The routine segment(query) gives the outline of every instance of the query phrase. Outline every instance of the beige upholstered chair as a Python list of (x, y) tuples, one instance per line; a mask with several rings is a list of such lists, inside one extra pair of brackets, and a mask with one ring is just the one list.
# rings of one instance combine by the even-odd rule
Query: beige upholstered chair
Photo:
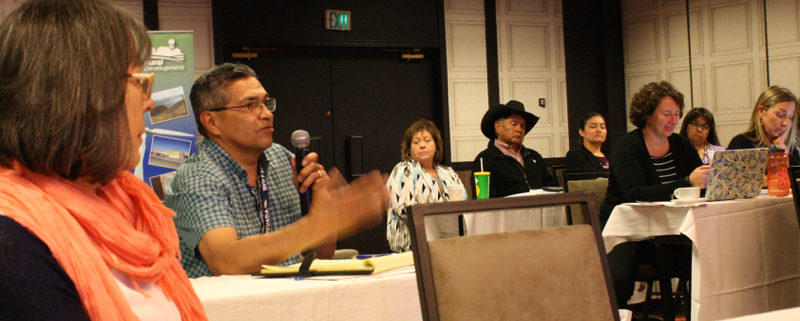
[[(418, 204), (410, 208), (412, 243), (424, 320), (620, 320), (613, 292), (593, 196), (585, 192), (444, 203)], [(424, 230), (424, 217), (434, 215), (457, 215), (463, 213), (481, 214), (501, 210), (506, 212), (538, 207), (565, 206), (572, 204), (581, 204), (587, 224), (433, 240), (427, 240)]]
[[(599, 208), (605, 198), (608, 185), (608, 178), (599, 178), (597, 179), (575, 180), (567, 180), (566, 183), (567, 191), (574, 192), (587, 191), (592, 193), (594, 197), (596, 207), (599, 212)], [(582, 220), (583, 214), (579, 206), (573, 204), (570, 208), (573, 224), (587, 224)]]

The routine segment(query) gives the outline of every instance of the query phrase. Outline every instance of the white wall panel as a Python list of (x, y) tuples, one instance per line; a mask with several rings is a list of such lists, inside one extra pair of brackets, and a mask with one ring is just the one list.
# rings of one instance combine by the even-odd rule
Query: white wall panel
[(488, 88), (485, 80), (452, 80), (450, 86), (453, 94), (450, 100), (453, 107), (451, 111), (453, 118), (453, 126), (457, 128), (460, 127), (479, 128), (481, 119), (488, 107), (486, 103), (488, 100)]
[(621, 4), (623, 13), (628, 11), (645, 9), (651, 9), (655, 8), (657, 4), (657, 0), (622, 0)]
[(665, 17), (666, 23), (665, 34), (667, 58), (672, 60), (686, 58), (689, 54), (689, 44), (687, 32), (686, 17), (685, 12), (675, 12), (677, 13), (670, 14)]
[(556, 26), (556, 49), (557, 61), (556, 68), (557, 66), (557, 71), (565, 73), (565, 64), (564, 41), (564, 33), (563, 26), (564, 25), (560, 24)]
[(508, 9), (507, 13), (513, 15), (546, 15), (548, 8), (548, 2), (543, 0), (508, 0), (505, 2)]
[(626, 79), (627, 95), (627, 102), (626, 106), (630, 106), (630, 100), (633, 94), (637, 92), (640, 88), (647, 84), (651, 82), (656, 82), (661, 80), (660, 72), (648, 72), (644, 73), (638, 74), (633, 74), (627, 75)]
[(691, 29), (690, 39), (691, 51), (693, 56), (701, 55), (703, 54), (704, 46), (705, 40), (704, 42), (703, 23), (702, 14), (699, 10), (695, 9), (696, 10), (690, 10), (689, 14), (690, 18), (689, 22), (690, 24), (689, 28)]
[(477, 71), (486, 70), (486, 58), (485, 31), (483, 23), (467, 22), (450, 22), (448, 25), (448, 60), (450, 64), (451, 71)]
[(797, 0), (772, 0), (767, 1), (768, 27), (767, 27), (770, 46), (776, 46), (788, 44), (794, 44), (800, 42), (800, 20), (798, 17), (798, 5)]
[(753, 90), (753, 67), (751, 61), (744, 61), (742, 62), (712, 64), (711, 76), (712, 94), (717, 111), (723, 112), (742, 111), (751, 111), (751, 105), (754, 101)]
[(511, 96), (525, 105), (525, 109), (535, 115), (540, 117), (536, 127), (541, 128), (554, 126), (553, 119), (549, 110), (551, 109), (538, 107), (538, 98), (545, 98), (549, 103), (551, 100), (550, 79), (512, 79), (510, 84), (511, 90)]
[(750, 8), (749, 4), (745, 2), (715, 6), (710, 8), (711, 48), (712, 55), (727, 54), (752, 50)]
[(444, 4), (446, 12), (450, 14), (455, 13), (464, 13), (479, 14), (483, 14), (484, 10), (483, 11), (484, 0), (446, 0)]
[(487, 147), (488, 142), (488, 138), (481, 136), (482, 137), (464, 138), (455, 138), (452, 143), (453, 149), (451, 156), (455, 162), (473, 161), (478, 154)]
[(559, 106), (558, 111), (559, 116), (560, 114), (559, 121), (562, 128), (568, 128), (568, 108), (566, 79), (558, 79), (558, 92), (559, 90), (558, 96), (560, 100), (558, 106)]
[(770, 76), (770, 80), (771, 84), (785, 87), (797, 95), (800, 94), (800, 55), (777, 58), (770, 59), (770, 67), (771, 71)]
[[(526, 105), (526, 109), (542, 118), (537, 126), (528, 134), (524, 144), (528, 147), (536, 149), (545, 157), (564, 156), (566, 151), (562, 136), (567, 133), (565, 76), (562, 21), (560, 0), (497, 0), (498, 64), (500, 101), (504, 103), (511, 99), (520, 100)], [(452, 157), (454, 161), (472, 161), (477, 153), (486, 148), (487, 139), (483, 138), (479, 128), (480, 121), (487, 108), (486, 68), (484, 24), (482, 1), (455, 4), (459, 1), (445, 1), (445, 13), (447, 36), (448, 68)], [(537, 107), (539, 97), (547, 99), (546, 109)]]
[[(554, 148), (556, 143), (554, 140), (559, 136), (554, 136), (550, 134), (536, 134), (532, 131), (525, 136), (524, 143), (525, 147), (533, 149), (537, 151), (545, 157), (553, 157), (548, 155), (554, 155), (557, 153)], [(562, 155), (556, 155), (563, 157), (566, 153), (566, 152)]]
[[(692, 75), (692, 81), (693, 85), (694, 105), (689, 107), (704, 107), (710, 110), (715, 110), (714, 106), (708, 104), (706, 98), (705, 89), (706, 79), (704, 66), (700, 65), (701, 66), (693, 66)], [(684, 92), (684, 95), (688, 96), (690, 92)]]
[(624, 23), (624, 34), (625, 64), (656, 63), (660, 61), (659, 47), (658, 18), (654, 15), (640, 20)]
[(690, 83), (691, 81), (689, 72), (688, 68), (680, 68), (676, 69), (668, 70), (666, 74), (666, 80), (672, 84), (677, 90), (684, 94), (684, 114), (688, 108), (691, 108), (691, 98), (689, 94), (691, 87)]
[(508, 41), (509, 53), (509, 69), (512, 71), (519, 69), (549, 69), (549, 54), (548, 29), (546, 25), (509, 24), (509, 37)]

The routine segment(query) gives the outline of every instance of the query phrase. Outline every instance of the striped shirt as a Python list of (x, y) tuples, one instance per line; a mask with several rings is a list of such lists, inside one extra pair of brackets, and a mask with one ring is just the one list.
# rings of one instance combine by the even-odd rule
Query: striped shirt
[(670, 150), (668, 153), (660, 157), (656, 157), (650, 156), (651, 162), (655, 169), (658, 177), (661, 184), (668, 184), (679, 180), (678, 173), (678, 169), (673, 155)]

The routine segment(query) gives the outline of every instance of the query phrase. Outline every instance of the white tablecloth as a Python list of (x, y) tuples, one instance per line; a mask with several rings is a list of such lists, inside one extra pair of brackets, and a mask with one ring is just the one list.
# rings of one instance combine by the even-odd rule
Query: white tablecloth
[[(565, 207), (562, 206), (558, 207), (550, 207), (501, 211), (492, 211), (495, 213), (467, 214), (463, 214), (466, 235), (471, 235), (538, 229), (545, 227), (565, 226), (567, 222)], [(526, 193), (515, 194), (508, 197), (536, 195), (553, 193), (537, 189)]]
[(210, 320), (335, 320), (349, 321), (356, 320), (422, 320), (415, 273), (412, 267), (370, 276), (315, 277), (303, 280), (295, 280), (291, 278), (260, 278), (247, 275), (233, 276), (206, 277), (190, 280), (205, 308)]
[(644, 239), (652, 236), (684, 234), (693, 241), (692, 280), (692, 320), (715, 320), (800, 306), (800, 232), (792, 197), (773, 198), (762, 196), (754, 199), (701, 203), (694, 207), (680, 207), (662, 206), (668, 202), (657, 204), (621, 204), (614, 209), (603, 232), (603, 237), (608, 251), (621, 242)]
[(727, 319), (724, 321), (795, 321), (800, 320), (800, 307), (795, 307), (797, 308), (786, 309), (775, 311), (740, 317), (735, 318), (731, 319)]

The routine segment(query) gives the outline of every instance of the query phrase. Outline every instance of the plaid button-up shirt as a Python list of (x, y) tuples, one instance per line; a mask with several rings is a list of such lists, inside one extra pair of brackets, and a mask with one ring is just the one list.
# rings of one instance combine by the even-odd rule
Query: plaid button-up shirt
[[(175, 176), (168, 185), (166, 190), (165, 205), (177, 212), (174, 221), (180, 237), (181, 262), (188, 276), (192, 278), (213, 275), (197, 249), (198, 241), (209, 230), (220, 227), (235, 227), (239, 239), (261, 233), (261, 213), (255, 189), (248, 189), (246, 171), (224, 150), (209, 138), (198, 143), (198, 151), (182, 163)], [(301, 218), (298, 192), (292, 181), (293, 175), (291, 164), (292, 153), (281, 145), (273, 143), (259, 159), (259, 168), (266, 169), (268, 200), (268, 208), (271, 231), (277, 230)], [(294, 264), (299, 261), (299, 255), (294, 255), (281, 264)]]

